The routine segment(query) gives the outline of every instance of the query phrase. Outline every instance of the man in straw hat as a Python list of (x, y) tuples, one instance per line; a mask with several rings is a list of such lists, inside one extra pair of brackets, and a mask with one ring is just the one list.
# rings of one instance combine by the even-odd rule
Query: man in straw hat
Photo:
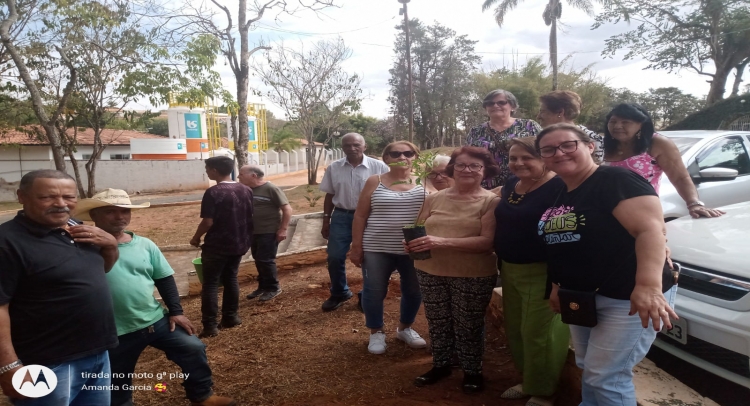
[[(77, 203), (76, 182), (66, 173), (54, 170), (36, 170), (22, 176), (17, 195), (23, 208), (14, 219), (0, 226), (0, 385), (4, 394), (12, 398), (15, 405), (60, 405), (79, 404), (104, 405), (110, 403), (110, 392), (106, 390), (82, 390), (83, 387), (105, 387), (110, 385), (108, 350), (118, 345), (111, 297), (105, 275), (113, 266), (118, 256), (117, 241), (108, 233), (90, 225), (81, 225), (69, 216)], [(22, 398), (11, 383), (14, 375), (24, 374), (23, 364), (50, 367), (57, 378), (57, 385), (48, 395), (38, 398)], [(36, 384), (33, 388), (44, 388), (37, 372), (29, 368), (24, 371), (33, 374)], [(45, 372), (44, 378), (48, 380), (51, 373)]]
[[(157, 246), (150, 240), (126, 230), (131, 220), (131, 210), (150, 207), (149, 203), (134, 205), (124, 190), (108, 189), (78, 203), (75, 215), (82, 220), (91, 220), (100, 228), (110, 234), (117, 240), (120, 256), (112, 269), (107, 275), (113, 302), (119, 345), (110, 351), (112, 378), (112, 406), (132, 405), (132, 378), (138, 358), (147, 345), (165, 352), (167, 358), (175, 362), (182, 370), (186, 395), (193, 405), (235, 405), (234, 400), (212, 394), (212, 373), (208, 364), (204, 344), (194, 335), (196, 331), (188, 318), (184, 316), (177, 287), (173, 276), (174, 272)], [(163, 308), (153, 296), (155, 286), (168, 309)]]

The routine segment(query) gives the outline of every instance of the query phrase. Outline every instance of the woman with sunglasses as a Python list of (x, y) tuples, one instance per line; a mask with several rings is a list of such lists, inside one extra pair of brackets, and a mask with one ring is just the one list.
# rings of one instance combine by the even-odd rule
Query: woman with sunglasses
[(497, 195), (482, 188), (482, 180), (497, 175), (499, 168), (490, 153), (485, 149), (474, 147), (463, 147), (454, 151), (445, 172), (454, 179), (454, 186), (433, 194), (428, 195), (418, 221), (424, 223), (428, 235), (411, 241), (405, 245), (407, 252), (431, 251), (431, 259), (414, 261), (424, 301), (425, 313), (428, 323), (433, 355), (433, 369), (415, 379), (415, 386), (423, 386), (433, 384), (451, 374), (451, 358), (455, 349), (464, 373), (462, 390), (468, 394), (483, 390), (482, 361), (484, 350), (484, 318), (497, 278), (496, 258), (492, 248), (495, 229), (494, 209), (499, 199)]
[(413, 348), (426, 348), (426, 342), (411, 326), (417, 315), (422, 298), (413, 262), (404, 248), (402, 227), (415, 222), (424, 201), (425, 189), (417, 184), (411, 173), (413, 161), (419, 156), (419, 148), (407, 141), (397, 141), (386, 146), (383, 152), (383, 161), (391, 168), (388, 173), (369, 177), (360, 195), (353, 222), (350, 261), (362, 269), (363, 279), (362, 306), (365, 316), (365, 323), (370, 332), (368, 351), (373, 354), (383, 354), (387, 348), (384, 327), (384, 301), (387, 294), (390, 277), (394, 270), (399, 272), (401, 293), (400, 320), (395, 337)]
[(542, 214), (553, 202), (564, 186), (563, 181), (545, 167), (544, 163), (535, 146), (535, 137), (512, 139), (509, 151), (509, 167), (513, 175), (502, 188), (500, 202), (495, 210), (496, 227), (494, 247), (499, 260), (503, 292), (502, 296), (505, 333), (514, 363), (522, 376), (522, 383), (507, 389), (500, 397), (506, 399), (518, 399), (532, 396), (527, 405), (552, 406), (562, 370), (568, 354), (569, 328), (561, 322), (560, 316), (552, 311), (545, 297), (548, 293), (547, 269), (545, 248), (537, 233), (537, 225)]
[(434, 193), (445, 189), (449, 187), (453, 186), (453, 179), (450, 178), (445, 171), (448, 163), (450, 161), (450, 157), (442, 154), (437, 154), (433, 160), (430, 171), (427, 175), (427, 179), (425, 183), (425, 188), (428, 193)]
[(643, 359), (662, 326), (671, 327), (670, 317), (677, 319), (673, 306), (676, 290), (669, 271), (664, 267), (666, 242), (662, 210), (656, 191), (643, 177), (627, 169), (597, 165), (591, 156), (594, 146), (589, 136), (576, 126), (568, 124), (556, 124), (544, 129), (536, 139), (536, 146), (546, 166), (561, 178), (565, 186), (541, 217), (537, 229), (546, 247), (549, 280), (553, 283), (550, 304), (554, 312), (566, 311), (562, 319), (579, 313), (581, 322), (574, 324), (576, 317), (568, 319), (577, 365), (583, 369), (582, 384), (582, 405), (636, 405), (633, 367)]
[(491, 92), (484, 98), (482, 106), (489, 117), (489, 121), (473, 128), (469, 131), (466, 142), (466, 146), (474, 146), (489, 150), (501, 171), (495, 176), (485, 179), (482, 185), (486, 189), (491, 190), (503, 186), (510, 175), (508, 164), (508, 157), (509, 141), (514, 138), (536, 136), (542, 129), (538, 123), (529, 119), (514, 118), (513, 115), (518, 108), (517, 98), (509, 91), (498, 89)]

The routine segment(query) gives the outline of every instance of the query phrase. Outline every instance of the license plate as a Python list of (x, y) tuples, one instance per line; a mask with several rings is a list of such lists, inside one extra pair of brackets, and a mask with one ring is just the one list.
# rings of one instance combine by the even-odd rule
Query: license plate
[(671, 330), (667, 330), (666, 327), (661, 330), (661, 333), (667, 336), (684, 345), (688, 344), (687, 343), (688, 331), (687, 320), (683, 319), (678, 320), (670, 319), (673, 328)]

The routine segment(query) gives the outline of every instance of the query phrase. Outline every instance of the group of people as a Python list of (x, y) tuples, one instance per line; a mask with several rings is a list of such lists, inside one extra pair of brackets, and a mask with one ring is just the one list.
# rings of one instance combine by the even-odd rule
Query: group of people
[[(672, 141), (656, 133), (648, 112), (637, 104), (620, 104), (609, 113), (603, 137), (574, 123), (581, 110), (581, 97), (570, 91), (556, 91), (543, 96), (537, 121), (513, 118), (518, 102), (511, 92), (495, 90), (482, 103), (490, 120), (469, 130), (465, 146), (435, 158), (425, 179), (416, 179), (412, 170), (420, 148), (406, 140), (390, 143), (379, 160), (367, 156), (364, 137), (352, 132), (341, 138), (345, 156), (329, 165), (319, 189), (326, 193), (321, 234), (327, 239), (330, 296), (321, 306), (325, 313), (339, 308), (354, 296), (347, 283), (345, 259), (362, 268), (363, 286), (358, 302), (370, 332), (368, 352), (381, 355), (387, 350), (384, 303), (392, 273), (399, 272), (401, 300), (396, 338), (412, 348), (431, 348), (433, 367), (413, 382), (419, 387), (433, 384), (450, 375), (456, 365), (463, 370), (463, 390), (469, 394), (483, 390), (482, 360), (484, 353), (485, 313), (499, 274), (502, 283), (505, 330), (512, 356), (523, 381), (503, 392), (502, 398), (530, 398), (527, 406), (552, 405), (571, 338), (578, 366), (583, 369), (582, 405), (636, 405), (631, 369), (642, 359), (662, 326), (671, 327), (676, 286), (668, 255), (658, 189), (663, 172), (685, 200), (692, 217), (717, 217), (723, 212), (704, 207)], [(182, 369), (186, 396), (194, 405), (234, 405), (234, 399), (215, 395), (203, 339), (240, 324), (237, 270), (244, 255), (251, 250), (258, 270), (258, 287), (246, 297), (268, 302), (281, 293), (275, 262), (278, 243), (284, 240), (293, 211), (281, 189), (264, 180), (263, 169), (252, 165), (240, 167), (237, 182), (231, 179), (235, 163), (228, 157), (206, 159), (206, 175), (217, 183), (202, 196), (201, 221), (189, 243), (202, 249), (201, 333), (183, 313), (172, 269), (154, 242), (127, 230), (133, 210), (149, 206), (133, 204), (125, 191), (110, 189), (78, 202), (75, 181), (62, 171), (42, 170), (26, 173), (19, 184), (18, 198), (24, 209), (0, 228), (0, 385), (14, 405), (132, 405), (132, 379), (138, 357), (148, 345), (159, 349)], [(11, 384), (14, 373), (29, 363), (47, 366), (57, 375), (58, 387), (44, 398), (24, 398)], [(412, 326), (423, 303), (428, 326), (429, 344)], [(402, 229), (424, 227), (425, 234), (406, 242)], [(155, 288), (163, 300), (163, 306), (152, 296)], [(221, 307), (217, 293), (223, 287)]]
[[(354, 265), (362, 268), (363, 284), (358, 303), (370, 332), (368, 352), (381, 355), (388, 348), (382, 312), (391, 274), (398, 271), (401, 291), (400, 317), (395, 337), (414, 349), (429, 345), (411, 326), (423, 303), (434, 367), (413, 382), (418, 386), (431, 385), (450, 375), (454, 365), (463, 369), (463, 390), (469, 394), (483, 389), (484, 316), (499, 274), (502, 283), (505, 332), (514, 361), (522, 377), (522, 382), (505, 390), (501, 397), (511, 399), (529, 398), (527, 406), (553, 405), (571, 338), (578, 366), (583, 369), (582, 405), (636, 405), (632, 368), (643, 359), (658, 331), (678, 318), (673, 309), (677, 286), (666, 243), (664, 223), (658, 193), (662, 172), (674, 184), (693, 217), (718, 217), (722, 211), (704, 207), (673, 142), (655, 132), (649, 113), (640, 105), (629, 103), (616, 106), (607, 117), (603, 136), (574, 123), (582, 108), (581, 97), (571, 91), (555, 91), (542, 96), (537, 121), (513, 117), (519, 103), (512, 93), (499, 89), (489, 93), (482, 104), (490, 120), (469, 130), (465, 145), (448, 156), (437, 156), (422, 183), (411, 173), (420, 148), (408, 141), (395, 141), (384, 148), (381, 161), (365, 156), (366, 142), (357, 134), (346, 134), (342, 144), (346, 157), (330, 164), (320, 188), (326, 193), (322, 234), (327, 239), (331, 295), (322, 305), (324, 311), (333, 311), (354, 296), (346, 283), (345, 260), (348, 254)], [(424, 226), (427, 235), (405, 241), (403, 227)], [(427, 259), (409, 254), (429, 252)]]
[[(76, 196), (76, 183), (68, 174), (53, 170), (39, 170), (26, 173), (21, 180), (17, 198), (24, 207), (14, 219), (0, 226), (0, 362), (0, 387), (14, 405), (42, 405), (121, 406), (132, 405), (133, 378), (139, 357), (148, 345), (160, 350), (182, 370), (176, 377), (182, 378), (186, 396), (193, 405), (216, 406), (237, 404), (233, 399), (215, 394), (203, 338), (218, 335), (218, 328), (231, 328), (241, 323), (238, 313), (239, 291), (237, 276), (239, 263), (248, 250), (252, 252), (258, 271), (258, 288), (247, 298), (268, 301), (281, 293), (275, 263), (277, 244), (285, 239), (293, 211), (282, 191), (264, 178), (263, 169), (250, 164), (239, 169), (238, 183), (230, 179), (235, 164), (230, 157), (213, 157), (205, 161), (207, 177), (218, 182), (204, 193), (201, 208), (202, 220), (190, 244), (202, 247), (203, 283), (201, 312), (203, 328), (201, 333), (183, 313), (173, 269), (157, 246), (149, 239), (128, 231), (132, 210), (147, 208), (149, 204), (133, 204), (125, 190), (108, 189), (80, 202)], [(13, 384), (13, 376), (25, 365), (41, 365), (50, 369), (58, 380), (52, 392), (42, 397), (24, 397)], [(225, 287), (219, 320), (218, 285)], [(154, 297), (154, 288), (160, 294), (163, 306)], [(39, 377), (32, 377), (32, 384), (39, 385)]]

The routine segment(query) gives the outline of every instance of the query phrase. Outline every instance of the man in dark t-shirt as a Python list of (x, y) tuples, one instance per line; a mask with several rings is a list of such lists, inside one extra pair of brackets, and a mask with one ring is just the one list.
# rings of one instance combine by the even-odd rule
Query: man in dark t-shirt
[[(117, 241), (108, 233), (96, 227), (80, 224), (69, 217), (77, 203), (75, 182), (67, 173), (51, 170), (37, 170), (23, 175), (17, 194), (23, 208), (14, 219), (0, 226), (0, 384), (4, 394), (12, 398), (15, 405), (64, 405), (75, 404), (106, 405), (110, 404), (110, 368), (108, 351), (118, 344), (111, 297), (105, 275), (118, 259)], [(31, 384), (12, 385), (12, 378), (17, 374), (31, 377)], [(30, 398), (25, 395), (38, 395), (45, 382), (50, 392), (41, 397)], [(50, 368), (52, 372), (40, 370), (38, 364)], [(57, 385), (52, 384), (50, 373), (56, 376)]]
[(264, 180), (264, 172), (260, 167), (253, 165), (246, 165), (240, 168), (238, 180), (253, 190), (254, 216), (254, 232), (251, 250), (258, 272), (258, 289), (246, 296), (249, 300), (257, 297), (259, 301), (269, 301), (282, 292), (277, 275), (276, 259), (278, 244), (287, 238), (287, 231), (292, 215), (292, 209), (283, 191), (270, 182)]
[[(191, 245), (202, 248), (203, 286), (201, 297), (202, 301), (202, 316), (203, 330), (199, 337), (210, 337), (218, 335), (218, 328), (229, 328), (242, 324), (238, 315), (239, 297), (239, 287), (237, 279), (238, 268), (242, 257), (250, 248), (253, 231), (253, 195), (251, 189), (239, 183), (232, 181), (230, 176), (234, 168), (233, 159), (226, 157), (211, 157), (204, 162), (207, 176), (218, 183), (207, 189), (203, 196), (200, 213), (202, 220), (190, 242)], [(219, 309), (218, 302), (218, 289), (220, 281), (224, 287), (221, 311), (222, 315), (221, 321), (217, 322)], [(201, 247), (201, 238), (205, 233), (205, 238)]]

